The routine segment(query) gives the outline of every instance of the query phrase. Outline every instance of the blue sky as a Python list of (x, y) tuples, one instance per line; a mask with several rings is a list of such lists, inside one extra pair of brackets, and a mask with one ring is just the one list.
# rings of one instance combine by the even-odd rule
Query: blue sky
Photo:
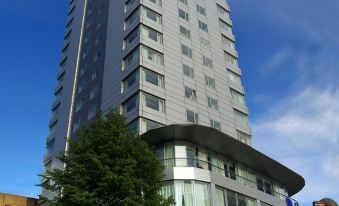
[[(296, 197), (302, 205), (311, 205), (312, 201), (327, 196), (339, 201), (339, 55), (339, 2), (335, 0), (322, 1), (316, 0), (230, 0), (234, 27), (243, 75), (243, 82), (247, 94), (246, 99), (250, 112), (250, 120), (254, 135), (254, 146), (261, 151), (297, 171), (306, 178), (306, 187)], [(0, 103), (0, 192), (6, 192), (34, 196), (39, 194), (40, 188), (33, 186), (40, 182), (37, 176), (42, 170), (42, 159), (45, 148), (44, 140), (47, 134), (47, 126), (50, 115), (50, 106), (54, 98), (52, 94), (56, 83), (55, 79), (66, 19), (67, 1), (53, 0), (0, 0), (0, 8), (4, 8), (0, 14), (0, 79), (0, 92), (2, 99)]]

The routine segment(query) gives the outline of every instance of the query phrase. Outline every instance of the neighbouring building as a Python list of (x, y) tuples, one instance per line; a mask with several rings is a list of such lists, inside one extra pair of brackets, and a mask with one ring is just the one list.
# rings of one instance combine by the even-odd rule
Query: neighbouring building
[(313, 202), (313, 206), (338, 206), (338, 204), (332, 199), (328, 198), (324, 198), (319, 201), (315, 201)]
[(38, 200), (34, 198), (27, 197), (10, 194), (8, 194), (0, 193), (0, 206), (38, 206)]
[[(226, 0), (70, 0), (60, 67), (57, 77), (58, 82), (54, 92), (56, 98), (52, 105), (52, 117), (49, 123), (50, 132), (46, 140), (47, 150), (44, 160), (45, 169), (63, 167), (56, 157), (69, 148), (64, 138), (73, 138), (81, 126), (92, 121), (97, 111), (105, 113), (114, 110), (124, 114), (131, 129), (157, 148), (157, 153), (166, 167), (166, 185), (163, 190), (163, 195), (174, 195), (177, 205), (213, 206), (273, 205), (277, 206), (298, 203), (289, 197), (300, 191), (304, 185), (304, 179), (299, 175), (251, 147), (252, 134), (248, 120), (248, 110), (244, 98), (245, 93), (241, 81), (241, 75), (230, 16), (230, 9)], [(43, 195), (52, 197), (54, 194), (43, 191)]]

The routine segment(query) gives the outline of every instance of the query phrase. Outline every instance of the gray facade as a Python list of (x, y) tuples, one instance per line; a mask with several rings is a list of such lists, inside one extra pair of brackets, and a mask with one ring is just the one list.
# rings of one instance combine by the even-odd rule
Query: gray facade
[[(142, 0), (128, 6), (128, 1), (120, 1), (110, 5), (109, 14), (107, 48), (105, 60), (105, 68), (103, 85), (102, 108), (104, 112), (118, 108), (125, 114), (127, 121), (136, 124), (137, 132), (141, 134), (157, 126), (179, 123), (186, 124), (193, 123), (187, 120), (187, 109), (197, 114), (198, 119), (195, 123), (212, 127), (212, 120), (215, 127), (235, 138), (239, 138), (237, 130), (249, 138), (246, 143), (250, 144), (251, 131), (247, 121), (247, 108), (243, 100), (244, 91), (241, 85), (240, 79), (241, 73), (237, 63), (237, 53), (234, 47), (235, 39), (231, 31), (232, 23), (229, 17), (229, 8), (225, 1), (193, 1), (189, 0), (186, 4), (181, 1), (162, 1), (161, 5), (148, 0)], [(124, 80), (141, 67), (144, 70), (154, 72), (159, 75), (163, 84), (147, 81), (143, 71), (138, 71), (136, 83), (124, 89)], [(143, 93), (158, 98), (162, 105), (163, 109), (155, 109), (148, 106)], [(135, 94), (139, 95), (136, 99), (136, 108), (129, 111), (124, 111), (124, 104)], [(124, 58), (134, 52), (137, 48), (140, 57), (130, 64), (124, 66)], [(130, 34), (138, 28), (137, 37), (126, 46)], [(234, 65), (230, 64), (225, 57), (226, 54), (235, 60)], [(186, 90), (193, 90), (194, 94), (189, 99), (185, 94)], [(161, 57), (148, 57), (149, 53), (145, 49), (155, 53)], [(183, 66), (191, 70), (192, 75), (185, 75)], [(207, 32), (199, 27), (199, 21), (207, 26)], [(237, 77), (236, 81), (229, 81), (229, 73)], [(178, 12), (186, 12), (186, 19), (180, 17)], [(203, 15), (197, 11), (198, 4), (203, 9)], [(229, 27), (229, 31), (220, 26), (221, 22)], [(242, 115), (236, 122), (235, 113)], [(151, 59), (160, 58), (161, 63)], [(135, 20), (129, 24), (130, 18)], [(186, 29), (187, 35), (182, 32)], [(152, 34), (146, 33), (150, 30)], [(151, 35), (156, 35), (157, 39)], [(137, 13), (137, 17), (133, 16)]]
[(52, 112), (52, 116), (49, 125), (49, 133), (46, 140), (47, 150), (44, 159), (45, 167), (62, 167), (56, 158), (56, 157), (65, 150), (66, 144), (65, 137), (69, 136), (71, 122), (70, 120), (74, 99), (74, 89), (76, 86), (76, 80), (78, 64), (78, 58), (80, 50), (81, 35), (83, 26), (84, 11), (85, 1), (70, 1), (65, 33), (64, 38), (64, 44), (62, 50), (62, 54), (60, 62), (60, 69), (57, 75), (58, 82), (55, 91), (55, 100), (53, 103), (51, 108)]
[[(251, 145), (251, 130), (247, 119), (248, 111), (244, 99), (244, 89), (241, 84), (241, 71), (238, 64), (238, 56), (235, 46), (235, 38), (232, 32), (232, 22), (229, 15), (230, 10), (226, 0), (71, 0), (61, 61), (58, 76), (58, 84), (55, 90), (56, 99), (52, 106), (53, 115), (50, 122), (50, 133), (47, 138), (47, 150), (44, 160), (45, 169), (63, 167), (55, 157), (68, 150), (68, 146), (65, 140), (76, 137), (76, 131), (93, 120), (97, 110), (106, 113), (114, 109), (124, 115), (132, 130), (141, 135), (151, 130), (172, 124), (193, 125), (200, 125), (214, 128), (219, 131), (246, 144)], [(213, 182), (211, 177), (209, 182)]]

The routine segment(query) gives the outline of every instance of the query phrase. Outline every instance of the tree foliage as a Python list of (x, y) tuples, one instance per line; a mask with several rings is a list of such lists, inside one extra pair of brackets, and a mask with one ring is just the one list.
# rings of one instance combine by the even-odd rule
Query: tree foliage
[(105, 117), (98, 114), (96, 120), (89, 126), (82, 129), (78, 134), (77, 141), (70, 141), (69, 151), (66, 157), (64, 154), (59, 160), (66, 165), (65, 169), (57, 169), (46, 171), (43, 177), (47, 179), (51, 180), (52, 184), (41, 184), (43, 188), (61, 194), (52, 200), (46, 200), (48, 205), (55, 206), (113, 206), (125, 205), (132, 206), (136, 205), (141, 206), (166, 206), (172, 204), (172, 199), (165, 199), (159, 193), (162, 186), (161, 180), (163, 177), (163, 167), (152, 150), (139, 138), (135, 137), (126, 125), (123, 117), (112, 112)]

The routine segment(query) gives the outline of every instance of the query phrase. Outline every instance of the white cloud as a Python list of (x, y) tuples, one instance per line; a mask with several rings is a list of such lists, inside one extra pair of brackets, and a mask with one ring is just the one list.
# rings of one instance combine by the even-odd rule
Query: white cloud
[(305, 178), (306, 182), (305, 188), (297, 195), (297, 199), (302, 202), (306, 201), (309, 202), (327, 196), (338, 197), (339, 193), (339, 94), (339, 90), (323, 89), (313, 87), (309, 87), (304, 90), (288, 97), (273, 107), (265, 114), (254, 121), (253, 127), (255, 147), (295, 170)]
[(263, 77), (269, 77), (267, 76), (281, 67), (285, 62), (287, 60), (291, 57), (293, 56), (292, 50), (288, 47), (284, 47), (276, 52), (271, 58), (271, 59), (266, 62), (268, 63), (265, 63), (261, 72)]
[[(249, 21), (254, 24), (259, 24), (258, 28), (264, 28), (261, 36), (277, 40), (276, 44), (269, 45), (275, 52), (263, 59), (259, 68), (253, 68), (260, 72), (258, 78), (261, 84), (266, 84), (268, 88), (262, 91), (257, 91), (258, 95), (249, 99), (262, 105), (269, 106), (262, 114), (255, 113), (252, 126), (255, 148), (265, 153), (301, 174), (306, 179), (306, 186), (295, 198), (303, 205), (311, 205), (312, 201), (328, 196), (339, 201), (339, 82), (339, 38), (338, 21), (334, 17), (338, 14), (339, 2), (335, 0), (322, 1), (314, 0), (304, 1), (286, 0), (282, 1), (276, 0), (260, 0), (254, 1), (238, 0), (233, 3), (234, 14), (245, 23)], [(265, 45), (265, 38), (255, 45)], [(256, 16), (254, 21), (248, 16)], [(279, 91), (281, 95), (271, 94)], [(268, 85), (275, 80), (274, 85)], [(255, 111), (255, 107), (249, 110)], [(266, 32), (271, 30), (272, 34)], [(269, 37), (273, 34), (278, 35)]]

